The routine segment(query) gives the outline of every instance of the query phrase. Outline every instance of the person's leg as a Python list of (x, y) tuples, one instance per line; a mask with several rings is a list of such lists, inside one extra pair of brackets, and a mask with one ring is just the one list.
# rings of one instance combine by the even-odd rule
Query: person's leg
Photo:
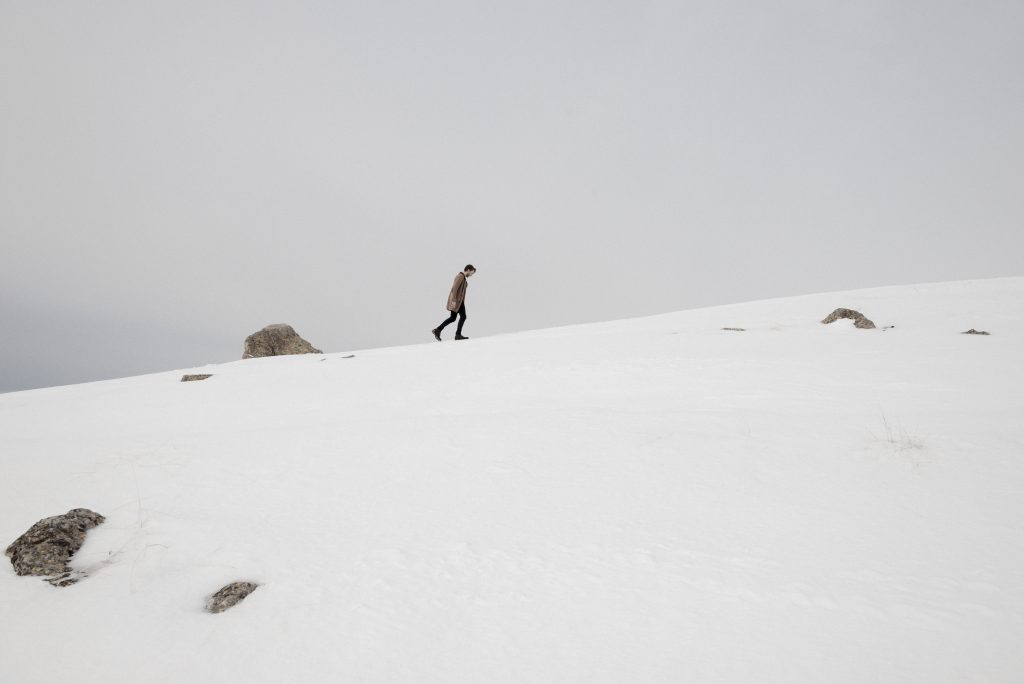
[[(460, 307), (458, 311), (459, 321), (457, 327), (456, 333), (456, 337), (461, 337), (463, 329), (464, 324), (467, 318), (466, 308), (464, 302)], [(451, 314), (454, 318), (455, 313)]]
[(453, 311), (454, 312), (450, 312), (450, 316), (435, 329), (437, 332), (441, 332), (447, 325), (455, 321), (457, 316), (457, 312)]

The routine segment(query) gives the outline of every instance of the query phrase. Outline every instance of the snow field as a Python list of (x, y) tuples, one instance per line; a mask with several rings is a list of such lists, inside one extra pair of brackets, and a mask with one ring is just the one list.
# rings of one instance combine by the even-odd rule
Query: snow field
[[(112, 381), (0, 395), (0, 539), (6, 545), (40, 518), (81, 506), (106, 514), (72, 564), (90, 576), (66, 590), (0, 571), (1, 661), (18, 682), (202, 681), (575, 682), (1017, 682), (1024, 665), (1018, 644), (1024, 634), (1024, 461), (1023, 277), (813, 295), (441, 344), (245, 361)], [(262, 584), (245, 602), (219, 616), (202, 612), (206, 596), (234, 579)], [(838, 306), (859, 309), (886, 331), (816, 323)], [(183, 371), (215, 374), (203, 382), (178, 383)], [(970, 327), (992, 331), (990, 338), (959, 335)]]

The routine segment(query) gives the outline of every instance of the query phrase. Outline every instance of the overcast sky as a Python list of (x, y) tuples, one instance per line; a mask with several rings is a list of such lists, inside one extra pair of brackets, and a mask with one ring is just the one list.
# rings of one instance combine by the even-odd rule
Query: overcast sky
[(467, 335), (476, 336), (794, 294), (914, 282), (1024, 275), (1024, 2), (918, 0), (697, 2), (587, 1), (441, 2), (38, 0), (0, 2), (0, 392), (240, 359), (245, 336), (269, 323), (287, 322), (325, 352), (432, 341), (429, 330), (441, 322), (451, 278), (469, 261), (480, 269), (469, 287)]

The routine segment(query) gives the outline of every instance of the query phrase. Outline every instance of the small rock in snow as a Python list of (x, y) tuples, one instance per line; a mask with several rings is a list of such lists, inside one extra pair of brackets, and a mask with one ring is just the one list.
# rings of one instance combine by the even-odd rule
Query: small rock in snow
[(16, 574), (48, 577), (47, 581), (56, 586), (67, 586), (78, 581), (82, 575), (73, 572), (68, 565), (69, 559), (82, 547), (88, 530), (104, 522), (104, 516), (87, 509), (79, 508), (62, 515), (46, 518), (37, 522), (6, 549), (5, 554), (10, 558)]
[(830, 314), (820, 322), (824, 324), (829, 324), (840, 319), (852, 319), (856, 328), (865, 329), (873, 329), (877, 326), (860, 312), (854, 310), (843, 308), (837, 308)]
[(201, 381), (212, 377), (212, 374), (187, 374), (182, 376), (181, 381), (182, 382)]
[(960, 334), (979, 335), (990, 335), (990, 333), (986, 331), (979, 331), (972, 328)]
[(244, 599), (256, 589), (258, 585), (251, 582), (234, 582), (223, 587), (210, 597), (206, 606), (207, 611), (213, 613), (220, 613), (230, 608)]
[(315, 348), (298, 334), (291, 326), (284, 324), (269, 325), (246, 338), (243, 359), (282, 355), (305, 354), (309, 353), (322, 354), (321, 350)]

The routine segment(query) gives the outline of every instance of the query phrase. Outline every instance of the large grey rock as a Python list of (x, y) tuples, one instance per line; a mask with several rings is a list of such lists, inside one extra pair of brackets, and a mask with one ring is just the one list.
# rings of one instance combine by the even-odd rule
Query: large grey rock
[(297, 334), (291, 326), (284, 324), (272, 324), (246, 338), (243, 359), (281, 355), (304, 354), (310, 353), (321, 354), (321, 350), (315, 348), (307, 341)]
[(5, 554), (10, 558), (16, 574), (42, 576), (56, 586), (65, 586), (75, 583), (80, 578), (72, 576), (68, 561), (81, 547), (89, 530), (105, 521), (104, 516), (87, 509), (79, 508), (62, 515), (46, 518), (37, 522), (6, 549)]
[(877, 326), (860, 312), (854, 310), (843, 308), (838, 308), (821, 321), (824, 324), (829, 324), (840, 319), (852, 319), (856, 328), (865, 329), (873, 329)]
[(206, 607), (207, 611), (213, 613), (220, 613), (235, 605), (241, 601), (254, 591), (258, 585), (251, 582), (237, 582), (226, 585), (209, 598)]

